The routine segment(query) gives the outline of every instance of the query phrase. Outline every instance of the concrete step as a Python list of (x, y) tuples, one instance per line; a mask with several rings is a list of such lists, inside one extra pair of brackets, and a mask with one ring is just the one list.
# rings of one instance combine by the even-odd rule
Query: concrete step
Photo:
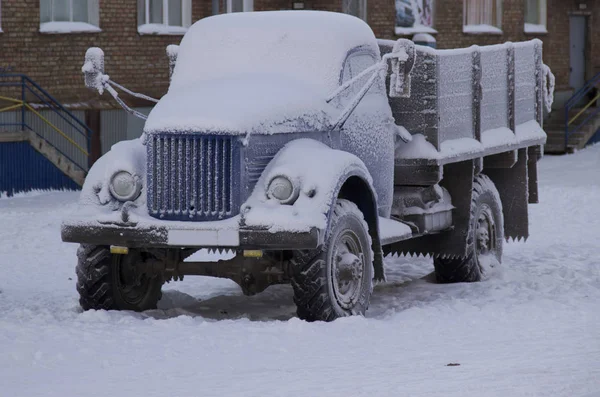
[(85, 180), (86, 172), (59, 152), (51, 145), (46, 141), (34, 133), (29, 131), (28, 135), (28, 139), (32, 147), (37, 151), (44, 156), (66, 175), (81, 187)]
[(33, 148), (45, 157), (67, 176), (80, 186), (82, 186), (86, 176), (86, 172), (59, 152), (51, 145), (46, 141), (31, 131), (0, 131), (0, 142), (17, 142), (28, 141)]
[(0, 142), (17, 142), (29, 140), (29, 135), (27, 132), (19, 131), (4, 131), (0, 130)]
[(574, 153), (576, 149), (569, 145), (565, 151), (564, 143), (563, 145), (558, 145), (546, 144), (544, 147), (544, 153), (547, 154), (563, 154)]

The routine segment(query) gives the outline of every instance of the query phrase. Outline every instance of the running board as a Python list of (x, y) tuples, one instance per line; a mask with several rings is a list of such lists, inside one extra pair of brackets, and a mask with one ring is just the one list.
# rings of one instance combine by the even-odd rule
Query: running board
[(379, 217), (379, 232), (380, 242), (382, 246), (405, 240), (414, 237), (411, 228), (406, 224), (402, 222), (387, 218)]

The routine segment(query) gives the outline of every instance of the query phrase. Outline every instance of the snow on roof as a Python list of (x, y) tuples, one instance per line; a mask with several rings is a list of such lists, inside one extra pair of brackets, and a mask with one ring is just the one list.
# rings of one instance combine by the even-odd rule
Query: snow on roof
[(379, 52), (374, 34), (365, 22), (355, 17), (338, 13), (310, 11), (279, 11), (225, 14), (203, 19), (194, 24), (182, 40), (169, 90), (150, 114), (145, 127), (146, 132), (162, 131), (183, 132), (210, 130), (216, 133), (248, 132), (273, 133), (273, 125), (301, 120), (318, 128), (324, 128), (334, 109), (324, 100), (339, 87), (342, 67), (348, 52), (357, 47), (370, 48), (377, 57)]
[(312, 11), (276, 11), (224, 14), (202, 19), (194, 24), (182, 40), (170, 90), (188, 86), (191, 82), (224, 78), (244, 73), (279, 74), (286, 73), (307, 84), (313, 85), (323, 91), (323, 95), (327, 95), (337, 87), (339, 83), (341, 66), (348, 52), (355, 47), (364, 46), (371, 47), (375, 54), (379, 54), (374, 34), (368, 25), (358, 18), (339, 13)]

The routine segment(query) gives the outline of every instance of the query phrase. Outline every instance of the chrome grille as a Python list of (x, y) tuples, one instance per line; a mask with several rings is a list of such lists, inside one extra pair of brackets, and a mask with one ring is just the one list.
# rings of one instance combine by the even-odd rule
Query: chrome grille
[(148, 142), (148, 209), (151, 216), (171, 220), (214, 220), (223, 219), (236, 215), (239, 209), (237, 192), (239, 175), (239, 159), (238, 150), (233, 137), (223, 136), (202, 136), (163, 134), (150, 135)]

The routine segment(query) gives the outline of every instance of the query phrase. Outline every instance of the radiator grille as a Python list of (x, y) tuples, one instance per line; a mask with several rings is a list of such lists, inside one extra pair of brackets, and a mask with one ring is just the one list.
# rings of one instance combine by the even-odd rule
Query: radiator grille
[(148, 209), (151, 216), (171, 220), (214, 220), (223, 219), (236, 215), (239, 209), (236, 178), (239, 178), (239, 161), (238, 150), (233, 137), (221, 136), (197, 136), (159, 134), (150, 136), (148, 143)]

